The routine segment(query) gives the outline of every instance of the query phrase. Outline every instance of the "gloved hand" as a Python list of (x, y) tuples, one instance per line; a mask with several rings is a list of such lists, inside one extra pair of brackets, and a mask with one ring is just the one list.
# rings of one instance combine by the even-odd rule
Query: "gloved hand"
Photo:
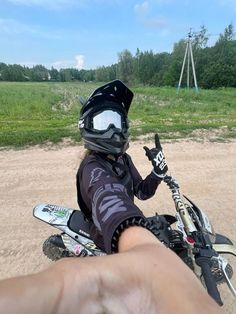
[(151, 161), (154, 168), (154, 172), (159, 178), (163, 179), (165, 176), (168, 170), (168, 166), (167, 166), (165, 158), (160, 142), (158, 134), (155, 134), (155, 148), (149, 149), (149, 148), (145, 146), (143, 147), (146, 152), (146, 155), (150, 161)]

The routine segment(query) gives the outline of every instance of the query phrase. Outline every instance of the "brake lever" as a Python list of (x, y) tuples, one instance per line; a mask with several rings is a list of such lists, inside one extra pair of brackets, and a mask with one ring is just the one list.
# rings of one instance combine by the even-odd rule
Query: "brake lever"
[(228, 276), (226, 271), (226, 267), (228, 263), (223, 257), (219, 256), (218, 259), (219, 259), (218, 261), (221, 268), (224, 274), (226, 281), (227, 284), (230, 290), (234, 296), (235, 298), (236, 296), (236, 290), (233, 286)]

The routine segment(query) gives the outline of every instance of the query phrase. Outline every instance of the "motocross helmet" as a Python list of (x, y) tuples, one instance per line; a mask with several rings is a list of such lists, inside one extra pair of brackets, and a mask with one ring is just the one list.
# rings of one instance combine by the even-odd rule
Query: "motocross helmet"
[(128, 130), (129, 128), (127, 116), (130, 105), (132, 101), (133, 95), (132, 91), (127, 88), (120, 80), (115, 80), (96, 89), (86, 101), (81, 101), (82, 107), (80, 114), (79, 124), (78, 124), (84, 143), (85, 148), (107, 154), (119, 155), (125, 152), (129, 145), (129, 134)]

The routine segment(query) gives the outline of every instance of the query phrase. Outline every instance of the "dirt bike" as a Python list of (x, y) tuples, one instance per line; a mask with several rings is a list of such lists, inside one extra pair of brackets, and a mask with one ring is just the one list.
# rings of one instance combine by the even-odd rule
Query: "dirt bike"
[[(206, 214), (199, 208), (188, 198), (180, 193), (180, 189), (176, 180), (172, 177), (167, 175), (163, 180), (171, 190), (176, 210), (175, 216), (165, 214), (161, 215), (157, 214), (151, 217), (147, 217), (151, 227), (157, 230), (156, 235), (167, 247), (174, 251), (195, 274), (206, 288), (210, 296), (221, 306), (223, 305), (218, 288), (218, 284), (226, 283), (234, 296), (236, 298), (236, 291), (231, 282), (233, 274), (233, 269), (229, 262), (220, 254), (231, 254), (236, 256), (236, 248), (230, 239), (223, 235), (214, 232), (213, 228)], [(95, 245), (90, 236), (90, 226), (92, 222), (87, 220), (82, 211), (49, 204), (40, 204), (33, 209), (33, 216), (57, 228), (63, 232), (51, 236), (43, 243), (43, 253), (50, 259), (54, 261), (64, 257), (76, 256), (80, 257), (89, 256), (97, 256), (106, 255), (106, 253)]]

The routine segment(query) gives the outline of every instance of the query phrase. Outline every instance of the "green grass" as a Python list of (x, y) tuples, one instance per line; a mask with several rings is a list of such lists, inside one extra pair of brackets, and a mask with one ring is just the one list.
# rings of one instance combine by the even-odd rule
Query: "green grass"
[(194, 130), (199, 129), (213, 130), (219, 128), (224, 130), (223, 136), (230, 138), (235, 137), (236, 117), (236, 89), (202, 90), (198, 93), (193, 90), (180, 90), (178, 94), (175, 88), (138, 87), (134, 88), (135, 96), (130, 114), (133, 133), (136, 137), (148, 133), (157, 132), (162, 134), (162, 138), (181, 137), (189, 136)]
[[(19, 147), (44, 143), (49, 141), (57, 144), (64, 138), (69, 138), (76, 142), (80, 141), (80, 136), (77, 124), (80, 109), (79, 96), (87, 96), (101, 84), (89, 83), (18, 83), (0, 82), (0, 147)], [(218, 140), (228, 140), (236, 137), (236, 89), (202, 90), (198, 93), (192, 90), (180, 90), (178, 94), (175, 88), (137, 87), (133, 87), (135, 95), (130, 111), (129, 118), (131, 126), (130, 130), (133, 138), (150, 133), (158, 132), (162, 138), (172, 138), (187, 137), (193, 134), (194, 130), (222, 130), (217, 136)]]
[(77, 123), (80, 107), (78, 96), (87, 96), (97, 86), (91, 83), (84, 84), (70, 83), (12, 83), (2, 82), (0, 85), (0, 146), (13, 146), (18, 147), (35, 144), (40, 144), (49, 141), (56, 143), (60, 141), (64, 138), (71, 138), (76, 141), (80, 141), (80, 136), (77, 127)]

